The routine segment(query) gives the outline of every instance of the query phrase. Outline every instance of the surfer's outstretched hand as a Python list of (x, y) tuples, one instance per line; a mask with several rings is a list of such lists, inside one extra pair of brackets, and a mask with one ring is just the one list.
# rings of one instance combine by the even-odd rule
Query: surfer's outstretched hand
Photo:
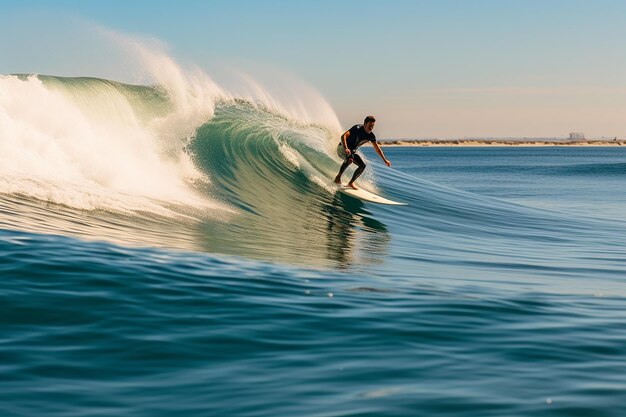
[(384, 162), (387, 166), (387, 167), (391, 167), (391, 162), (389, 160), (385, 159)]

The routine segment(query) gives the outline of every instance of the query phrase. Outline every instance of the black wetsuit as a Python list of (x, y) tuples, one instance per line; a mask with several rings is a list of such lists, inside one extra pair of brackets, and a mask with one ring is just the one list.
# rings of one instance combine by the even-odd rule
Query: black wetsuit
[(348, 147), (352, 152), (357, 150), (362, 144), (369, 142), (376, 142), (376, 137), (373, 132), (367, 133), (364, 128), (364, 125), (355, 125), (349, 130), (350, 134), (348, 137), (346, 142)]
[(366, 133), (364, 127), (361, 123), (360, 125), (354, 125), (349, 131), (350, 133), (346, 141), (348, 149), (350, 150), (350, 155), (346, 155), (342, 141), (341, 140), (337, 148), (337, 152), (339, 156), (345, 159), (345, 160), (340, 169), (339, 176), (340, 177), (348, 166), (353, 162), (358, 165), (358, 167), (353, 176), (350, 182), (354, 182), (362, 173), (365, 169), (366, 165), (362, 158), (355, 151), (362, 145), (368, 142), (376, 142), (376, 137), (373, 132)]

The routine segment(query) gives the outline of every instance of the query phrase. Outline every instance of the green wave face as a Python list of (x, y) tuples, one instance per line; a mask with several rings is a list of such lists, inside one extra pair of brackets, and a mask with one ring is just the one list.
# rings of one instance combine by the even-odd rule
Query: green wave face
[(212, 222), (204, 224), (206, 248), (211, 251), (224, 251), (250, 256), (259, 256), (288, 262), (348, 265), (357, 260), (367, 263), (375, 261), (383, 256), (388, 238), (382, 224), (361, 214), (362, 204), (336, 195), (331, 181), (338, 168), (338, 162), (329, 155), (336, 145), (333, 134), (321, 126), (300, 124), (287, 118), (244, 101), (219, 102), (211, 120), (197, 130), (196, 135), (189, 148), (197, 167), (208, 175), (210, 184), (207, 190), (211, 195), (237, 208), (240, 214), (227, 223)]

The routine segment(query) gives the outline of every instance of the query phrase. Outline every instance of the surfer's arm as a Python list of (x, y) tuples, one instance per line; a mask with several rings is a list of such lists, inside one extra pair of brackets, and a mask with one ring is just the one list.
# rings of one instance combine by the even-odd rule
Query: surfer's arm
[(350, 135), (350, 131), (348, 129), (341, 137), (341, 141), (346, 155), (348, 155), (350, 154), (350, 150), (348, 149), (347, 140), (347, 139)]
[(372, 144), (376, 152), (382, 159), (387, 166), (390, 167), (391, 165), (390, 161), (389, 161), (385, 158), (384, 154), (381, 149), (377, 142), (372, 142)]

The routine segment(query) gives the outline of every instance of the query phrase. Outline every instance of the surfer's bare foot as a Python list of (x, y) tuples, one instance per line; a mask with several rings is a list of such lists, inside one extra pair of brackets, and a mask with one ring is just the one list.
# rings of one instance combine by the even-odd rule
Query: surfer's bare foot
[(349, 187), (355, 190), (358, 190), (359, 189), (356, 185), (352, 183), (348, 183), (347, 187)]
[(341, 185), (341, 179), (338, 177), (337, 176), (334, 180), (334, 183)]

